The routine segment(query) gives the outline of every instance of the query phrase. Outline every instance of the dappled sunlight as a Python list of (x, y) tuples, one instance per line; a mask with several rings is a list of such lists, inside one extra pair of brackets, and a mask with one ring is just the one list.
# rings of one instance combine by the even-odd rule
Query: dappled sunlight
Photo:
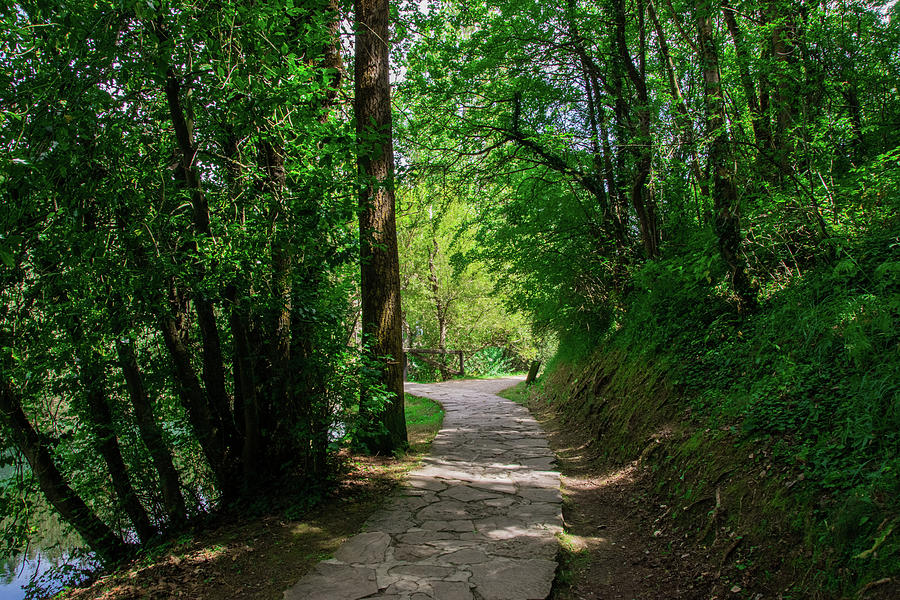
[(350, 539), (329, 563), (323, 563), (285, 594), (289, 600), (315, 594), (335, 594), (349, 586), (367, 594), (421, 593), (423, 598), (454, 597), (471, 597), (471, 589), (486, 597), (547, 597), (556, 567), (557, 536), (563, 529), (559, 476), (555, 469), (555, 460), (540, 429), (526, 409), (490, 393), (510, 385), (510, 381), (479, 380), (431, 385), (409, 384), (406, 392), (440, 401), (445, 410), (444, 426), (431, 445), (432, 454), (422, 461), (422, 466), (409, 474), (406, 487), (385, 508), (366, 522), (365, 532)]

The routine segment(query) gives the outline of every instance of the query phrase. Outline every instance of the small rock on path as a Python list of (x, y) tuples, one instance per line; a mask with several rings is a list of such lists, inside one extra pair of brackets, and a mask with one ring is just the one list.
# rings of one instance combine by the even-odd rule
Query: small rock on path
[(525, 408), (494, 394), (518, 381), (512, 377), (503, 379), (454, 381), (437, 384), (406, 384), (406, 392), (440, 401), (445, 410), (444, 422), (422, 467), (412, 473), (398, 495), (366, 522), (365, 531), (346, 541), (331, 559), (323, 561), (284, 594), (285, 600), (354, 600), (379, 598), (397, 600), (543, 600), (549, 595), (556, 568), (557, 534), (562, 531), (561, 495), (554, 457), (541, 429)]

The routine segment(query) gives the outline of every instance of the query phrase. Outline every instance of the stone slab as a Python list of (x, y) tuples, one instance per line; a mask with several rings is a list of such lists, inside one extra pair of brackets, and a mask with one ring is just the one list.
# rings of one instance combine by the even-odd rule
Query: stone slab
[(516, 382), (509, 380), (454, 381), (441, 384), (407, 384), (407, 392), (440, 401), (445, 411), (444, 425), (432, 444), (431, 454), (419, 469), (411, 473), (404, 488), (364, 525), (366, 532), (350, 538), (329, 560), (321, 562), (306, 577), (284, 593), (285, 600), (372, 600), (544, 600), (549, 594), (556, 567), (557, 541), (554, 534), (562, 528), (561, 498), (554, 457), (538, 424), (525, 408), (494, 395), (499, 390)]

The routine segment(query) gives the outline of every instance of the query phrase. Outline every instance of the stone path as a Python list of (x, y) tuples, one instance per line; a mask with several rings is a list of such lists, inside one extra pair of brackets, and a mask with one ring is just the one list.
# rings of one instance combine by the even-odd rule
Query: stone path
[(367, 522), (364, 531), (344, 543), (331, 559), (320, 562), (309, 574), (284, 593), (285, 600), (353, 600), (375, 598), (398, 600), (544, 600), (549, 594), (556, 567), (557, 535), (562, 529), (561, 498), (554, 457), (539, 426), (525, 408), (493, 394), (517, 382), (516, 379), (455, 381), (439, 384), (406, 384), (407, 392), (437, 400), (446, 408), (443, 427), (432, 444), (431, 453), (421, 468), (411, 473), (403, 490)]

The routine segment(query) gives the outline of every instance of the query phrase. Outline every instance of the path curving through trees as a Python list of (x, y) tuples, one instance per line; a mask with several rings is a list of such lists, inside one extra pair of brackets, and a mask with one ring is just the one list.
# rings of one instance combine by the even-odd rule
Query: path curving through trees
[(285, 600), (353, 600), (375, 598), (402, 600), (542, 600), (549, 595), (556, 568), (557, 535), (562, 529), (561, 497), (555, 459), (541, 428), (525, 408), (495, 394), (515, 383), (517, 379), (452, 381), (439, 384), (406, 384), (406, 392), (438, 400), (445, 408), (445, 420), (422, 467), (411, 473), (403, 489), (366, 523), (364, 531), (343, 544), (333, 557), (320, 563), (284, 595)]

